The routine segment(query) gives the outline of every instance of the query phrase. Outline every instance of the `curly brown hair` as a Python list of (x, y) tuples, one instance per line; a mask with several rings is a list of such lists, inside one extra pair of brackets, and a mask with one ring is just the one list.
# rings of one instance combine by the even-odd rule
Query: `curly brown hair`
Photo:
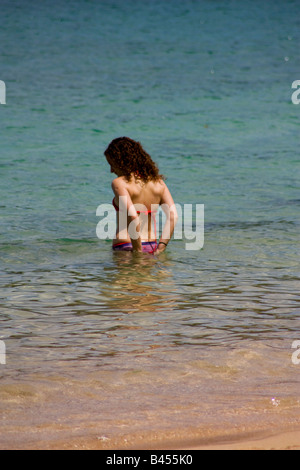
[(123, 175), (129, 182), (133, 174), (136, 178), (140, 178), (143, 182), (156, 181), (166, 178), (160, 174), (157, 166), (150, 156), (143, 148), (141, 143), (127, 137), (120, 137), (113, 140), (104, 152), (109, 164), (114, 163), (121, 171)]

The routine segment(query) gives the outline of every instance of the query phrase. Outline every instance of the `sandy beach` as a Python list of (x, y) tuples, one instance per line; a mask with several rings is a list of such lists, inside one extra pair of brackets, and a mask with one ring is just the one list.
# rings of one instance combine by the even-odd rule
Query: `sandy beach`
[(190, 450), (300, 450), (300, 431), (296, 431), (292, 432), (288, 432), (265, 437), (261, 438), (256, 438), (238, 441), (221, 443), (208, 445), (203, 445), (196, 447), (191, 447)]
[[(203, 444), (190, 447), (186, 445), (181, 446), (173, 445), (168, 445), (163, 447), (159, 446), (156, 449), (151, 446), (147, 447), (143, 447), (143, 451), (148, 449), (153, 450), (197, 450), (201, 451), (206, 450), (300, 450), (300, 431), (294, 431), (292, 432), (288, 432), (262, 437), (244, 439), (244, 438), (239, 439), (237, 438), (232, 441), (217, 442), (209, 444)], [(92, 445), (92, 448), (97, 448)]]
[[(247, 437), (242, 435), (233, 437), (231, 439), (227, 438), (212, 439), (209, 441), (202, 441), (197, 445), (195, 441), (192, 445), (187, 444), (189, 438), (187, 437), (185, 442), (173, 441), (154, 443), (152, 439), (150, 441), (146, 438), (142, 443), (140, 438), (135, 444), (131, 441), (129, 446), (122, 445), (121, 441), (112, 443), (102, 437), (98, 436), (93, 438), (80, 438), (61, 441), (44, 442), (40, 441), (22, 446), (23, 450), (82, 450), (129, 451), (142, 451), (149, 450), (153, 451), (157, 450), (164, 451), (168, 450), (173, 451), (180, 451), (231, 450), (300, 450), (300, 430), (295, 430), (272, 434), (265, 434), (261, 433)], [(15, 447), (16, 451), (21, 447)]]

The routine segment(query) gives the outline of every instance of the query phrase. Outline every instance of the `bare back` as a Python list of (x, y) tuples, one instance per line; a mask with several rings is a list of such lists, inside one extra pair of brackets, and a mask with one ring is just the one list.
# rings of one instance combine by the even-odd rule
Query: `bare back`
[[(139, 215), (141, 226), (140, 234), (143, 241), (152, 241), (156, 239), (155, 226), (155, 212), (161, 204), (166, 204), (171, 207), (174, 202), (170, 193), (166, 185), (163, 180), (144, 182), (137, 178), (133, 177), (128, 181), (123, 177), (121, 176), (114, 179), (112, 183), (112, 188), (115, 194), (114, 203), (118, 208), (120, 197), (126, 196), (127, 206), (127, 212), (133, 204), (139, 212), (140, 205), (145, 207), (147, 211), (141, 211)], [(128, 232), (125, 237), (123, 232), (120, 238), (119, 225), (119, 217), (117, 217), (118, 221), (116, 235), (113, 243), (126, 243), (131, 241)]]

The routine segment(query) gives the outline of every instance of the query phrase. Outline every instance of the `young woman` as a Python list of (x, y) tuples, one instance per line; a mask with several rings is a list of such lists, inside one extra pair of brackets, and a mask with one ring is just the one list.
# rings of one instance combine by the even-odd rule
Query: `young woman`
[[(165, 250), (173, 234), (177, 218), (177, 211), (172, 197), (162, 175), (160, 175), (157, 166), (139, 143), (127, 137), (120, 137), (112, 141), (104, 153), (111, 168), (111, 172), (117, 175), (112, 184), (114, 195), (113, 204), (117, 212), (117, 229), (112, 248), (117, 251), (125, 251), (146, 252), (159, 254)], [(166, 222), (160, 239), (157, 243), (156, 224), (156, 213), (160, 204), (166, 215)]]

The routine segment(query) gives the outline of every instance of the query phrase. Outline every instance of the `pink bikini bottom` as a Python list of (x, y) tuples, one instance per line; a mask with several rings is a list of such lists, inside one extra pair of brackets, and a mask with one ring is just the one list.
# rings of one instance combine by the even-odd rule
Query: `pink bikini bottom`
[[(154, 242), (142, 242), (142, 251), (145, 252), (150, 253), (154, 253), (156, 250), (158, 245), (156, 241), (152, 241)], [(113, 250), (116, 251), (132, 251), (133, 249), (132, 244), (130, 243), (119, 243), (121, 244), (117, 244), (113, 245)]]

